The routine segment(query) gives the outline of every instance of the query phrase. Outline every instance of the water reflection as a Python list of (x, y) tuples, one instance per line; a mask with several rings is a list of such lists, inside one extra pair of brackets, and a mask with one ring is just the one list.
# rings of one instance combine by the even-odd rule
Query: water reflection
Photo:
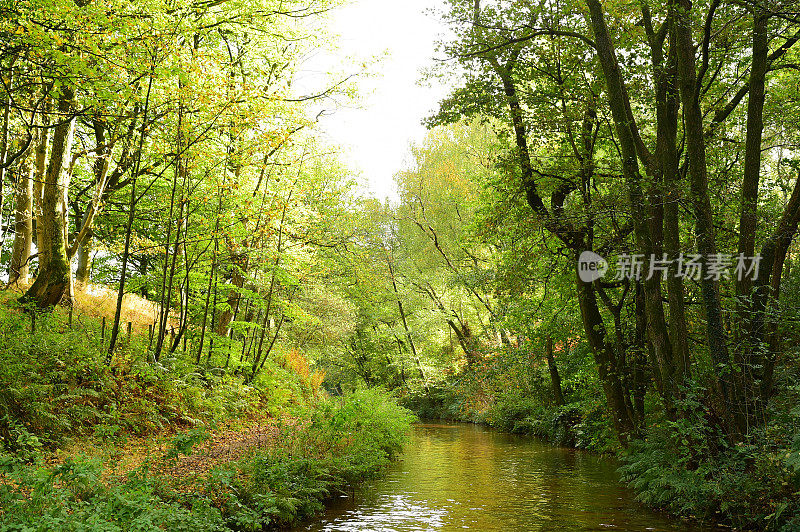
[(389, 470), (385, 478), (368, 484), (356, 493), (355, 498), (341, 498), (319, 519), (295, 530), (318, 531), (434, 531), (467, 530), (589, 531), (606, 530), (699, 531), (713, 529), (692, 527), (651, 512), (633, 500), (630, 492), (618, 484), (615, 464), (611, 460), (568, 449), (554, 448), (532, 439), (494, 432), (474, 425), (421, 424), (416, 426), (403, 458)]

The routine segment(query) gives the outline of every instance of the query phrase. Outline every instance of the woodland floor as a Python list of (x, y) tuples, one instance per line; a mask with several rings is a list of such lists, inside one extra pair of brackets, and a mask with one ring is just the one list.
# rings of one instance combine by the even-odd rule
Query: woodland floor
[(193, 446), (190, 454), (170, 457), (171, 441), (181, 434), (189, 434), (190, 428), (175, 430), (161, 434), (142, 436), (131, 436), (121, 443), (98, 444), (96, 439), (78, 440), (53, 452), (45, 460), (48, 466), (60, 465), (70, 458), (80, 457), (103, 460), (104, 466), (104, 480), (109, 483), (124, 480), (127, 474), (146, 465), (150, 474), (169, 480), (170, 486), (175, 489), (197, 488), (193, 480), (201, 477), (217, 466), (240, 459), (255, 449), (263, 450), (279, 448), (281, 443), (281, 428), (297, 422), (292, 419), (277, 419), (264, 416), (226, 423), (208, 433), (209, 438)]

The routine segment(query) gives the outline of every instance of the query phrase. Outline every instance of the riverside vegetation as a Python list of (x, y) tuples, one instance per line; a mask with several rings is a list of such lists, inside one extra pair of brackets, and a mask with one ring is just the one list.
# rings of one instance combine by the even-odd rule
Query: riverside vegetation
[[(0, 0), (0, 254), (7, 275), (0, 320), (1, 526), (7, 529), (253, 529), (282, 524), (314, 511), (326, 496), (378, 471), (400, 448), (410, 417), (389, 396), (424, 416), (474, 421), (620, 457), (622, 478), (643, 501), (678, 516), (761, 530), (800, 530), (800, 277), (796, 237), (800, 223), (800, 7), (796, 0), (536, 1), (442, 0), (432, 14), (447, 30), (429, 75), (453, 87), (426, 123), (431, 130), (396, 174), (397, 198), (383, 202), (367, 195), (317, 126), (328, 112), (358, 100), (359, 76), (375, 67), (357, 60), (323, 76), (303, 77), (303, 59), (337, 43), (327, 29), (334, 0), (99, 0)], [(605, 258), (611, 267), (605, 277), (585, 280), (577, 264), (586, 251)]]
[[(174, 359), (154, 368), (138, 356), (146, 348), (145, 339), (133, 337), (120, 354), (120, 363), (110, 368), (104, 364), (105, 352), (95, 340), (101, 321), (89, 318), (82, 326), (68, 326), (66, 315), (41, 316), (36, 333), (29, 333), (27, 315), (3, 311), (0, 327), (5, 342), (0, 351), (0, 412), (3, 453), (0, 457), (0, 530), (261, 530), (291, 523), (321, 510), (324, 501), (375, 475), (402, 449), (413, 416), (378, 389), (356, 391), (339, 398), (324, 398), (303, 360), (273, 360), (257, 382), (245, 386), (238, 377), (200, 373)], [(206, 455), (200, 447), (219, 434), (215, 447), (226, 450), (219, 459), (191, 460)], [(232, 449), (224, 440), (244, 436)], [(247, 429), (260, 428), (257, 440)]]

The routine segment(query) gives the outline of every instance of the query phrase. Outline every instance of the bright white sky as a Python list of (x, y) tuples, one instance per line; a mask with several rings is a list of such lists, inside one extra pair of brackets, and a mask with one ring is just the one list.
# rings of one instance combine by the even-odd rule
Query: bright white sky
[(332, 54), (318, 54), (305, 64), (299, 81), (301, 86), (311, 82), (315, 75), (333, 71), (352, 73), (355, 69), (351, 65), (380, 58), (367, 69), (375, 75), (357, 80), (361, 96), (358, 108), (342, 108), (320, 119), (321, 126), (329, 137), (329, 142), (342, 147), (346, 155), (345, 162), (367, 181), (370, 192), (380, 199), (395, 196), (394, 174), (403, 168), (411, 142), (421, 142), (426, 132), (420, 121), (435, 110), (440, 99), (448, 93), (447, 88), (440, 85), (420, 85), (422, 69), (433, 65), (434, 43), (442, 28), (427, 10), (439, 3), (435, 0), (352, 0), (351, 4), (336, 10), (331, 16), (333, 33), (340, 35), (339, 48)]

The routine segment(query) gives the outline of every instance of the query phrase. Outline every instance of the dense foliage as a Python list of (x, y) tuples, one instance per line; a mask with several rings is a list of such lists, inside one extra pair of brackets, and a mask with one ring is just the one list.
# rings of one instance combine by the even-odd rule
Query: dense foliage
[[(0, 530), (259, 530), (293, 522), (321, 510), (323, 501), (378, 473), (402, 450), (413, 416), (381, 390), (360, 390), (339, 398), (323, 398), (316, 380), (290, 360), (270, 360), (253, 385), (244, 385), (239, 377), (200, 372), (174, 358), (155, 369), (139, 355), (146, 352), (146, 338), (134, 338), (125, 345), (118, 364), (109, 369), (104, 363), (105, 351), (92, 335), (100, 321), (91, 320), (69, 327), (66, 314), (41, 315), (34, 334), (27, 328), (29, 317), (21, 313), (3, 313), (0, 326), (7, 341), (0, 350), (0, 473)], [(202, 471), (185, 483), (176, 483), (170, 464), (210, 439), (211, 432), (231, 422), (245, 425), (266, 415), (275, 445), (251, 447), (244, 456)], [(139, 465), (126, 471), (113, 471), (113, 466), (126, 451), (129, 439), (167, 439)], [(54, 449), (70, 449), (89, 440), (102, 446), (96, 454), (56, 453), (56, 465), (52, 465)]]
[[(309, 418), (296, 420), (278, 435), (283, 447), (276, 450), (254, 450), (246, 457), (217, 467), (178, 490), (170, 484), (170, 478), (150, 472), (148, 462), (128, 473), (127, 478), (112, 484), (103, 481), (103, 466), (98, 460), (71, 459), (51, 468), (22, 463), (5, 454), (0, 465), (7, 481), (0, 488), (0, 500), (3, 510), (0, 520), (1, 530), (227, 530), (258, 531), (290, 523), (319, 511), (324, 501), (358, 482), (376, 475), (401, 448), (412, 416), (377, 392), (361, 392), (324, 405)], [(187, 455), (192, 445), (178, 445)]]
[[(8, 284), (0, 328), (0, 433), (11, 484), (1, 481), (10, 516), (21, 521), (41, 513), (51, 520), (112, 519), (112, 507), (124, 498), (121, 529), (135, 528), (137, 518), (185, 529), (200, 514), (215, 526), (252, 529), (311, 513), (328, 492), (378, 470), (399, 448), (408, 415), (366, 388), (384, 388), (424, 416), (475, 421), (621, 457), (621, 475), (645, 502), (678, 514), (759, 529), (794, 530), (800, 518), (800, 446), (797, 235), (800, 218), (798, 137), (800, 6), (795, 0), (541, 1), (443, 0), (436, 14), (448, 30), (439, 51), (448, 59), (430, 71), (454, 86), (427, 123), (432, 130), (396, 175), (397, 200), (384, 202), (361, 195), (356, 182), (316, 129), (317, 118), (356, 93), (351, 77), (334, 74), (319, 87), (305, 87), (299, 73), (309, 51), (328, 46), (326, 0), (228, 1), (25, 0), (0, 2), (0, 219)], [(53, 468), (25, 464), (74, 438), (108, 439), (178, 430), (172, 453), (190, 449), (200, 435), (185, 430), (245, 417), (257, 411), (296, 416), (302, 429), (280, 449), (247, 457), (209, 474), (202, 499), (166, 492), (143, 470), (124, 482), (100, 486), (98, 466), (72, 460)], [(110, 308), (84, 313), (100, 284), (119, 291)], [(125, 293), (137, 295), (144, 311), (131, 316)], [(586, 253), (605, 274), (587, 277)]]

